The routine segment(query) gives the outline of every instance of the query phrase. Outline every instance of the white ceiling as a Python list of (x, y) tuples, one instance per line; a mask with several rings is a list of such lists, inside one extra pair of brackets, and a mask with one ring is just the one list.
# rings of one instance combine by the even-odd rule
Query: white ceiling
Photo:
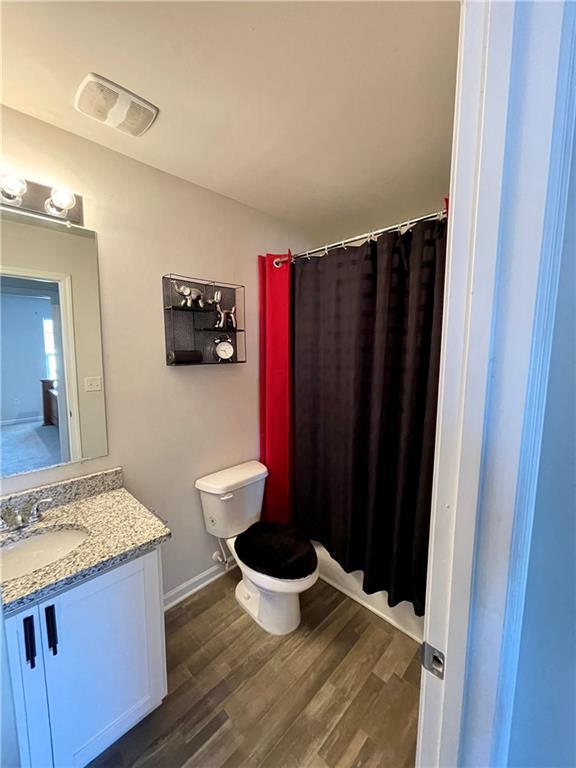
[[(2, 13), (3, 101), (7, 105), (165, 171), (292, 222), (323, 238), (339, 238), (437, 208), (448, 189), (459, 12), (458, 2), (402, 2), (80, 2), (4, 3)], [(87, 72), (97, 72), (160, 106), (160, 116), (148, 133), (138, 139), (123, 135), (74, 111), (73, 98), (78, 85)]]

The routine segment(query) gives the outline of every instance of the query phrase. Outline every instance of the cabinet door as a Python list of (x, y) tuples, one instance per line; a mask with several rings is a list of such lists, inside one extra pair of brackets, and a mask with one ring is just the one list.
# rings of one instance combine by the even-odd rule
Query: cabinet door
[(35, 605), (32, 609), (21, 612), (5, 620), (5, 629), (9, 666), (12, 684), (21, 768), (49, 768), (53, 765), (48, 706), (44, 674), (44, 662), (38, 609)]
[(60, 768), (85, 765), (160, 703), (166, 692), (163, 616), (161, 607), (158, 553), (152, 552), (78, 586), (39, 606), (42, 629), (54, 762)]

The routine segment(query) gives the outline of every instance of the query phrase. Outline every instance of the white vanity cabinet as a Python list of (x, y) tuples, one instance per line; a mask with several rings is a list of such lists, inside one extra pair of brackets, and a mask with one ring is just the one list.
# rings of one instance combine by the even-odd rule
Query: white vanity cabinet
[(84, 766), (158, 705), (166, 694), (166, 669), (159, 555), (158, 551), (154, 551), (84, 582), (6, 620), (5, 624), (10, 668), (13, 686), (22, 768), (61, 768)]

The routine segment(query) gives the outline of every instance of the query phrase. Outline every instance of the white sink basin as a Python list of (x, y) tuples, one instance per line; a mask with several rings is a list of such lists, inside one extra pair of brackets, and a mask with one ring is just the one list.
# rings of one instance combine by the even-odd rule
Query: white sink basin
[(1, 580), (6, 581), (29, 573), (64, 557), (81, 544), (89, 534), (86, 530), (77, 529), (68, 529), (46, 530), (17, 541), (5, 544), (0, 550)]

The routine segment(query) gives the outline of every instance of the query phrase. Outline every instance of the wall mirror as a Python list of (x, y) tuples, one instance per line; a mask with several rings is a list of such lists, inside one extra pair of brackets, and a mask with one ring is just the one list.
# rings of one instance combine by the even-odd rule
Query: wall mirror
[(0, 438), (0, 476), (6, 476), (34, 471), (57, 465), (107, 455), (107, 442), (102, 353), (97, 244), (96, 233), (79, 227), (70, 227), (20, 213), (2, 210), (1, 215), (0, 309), (1, 313)]

